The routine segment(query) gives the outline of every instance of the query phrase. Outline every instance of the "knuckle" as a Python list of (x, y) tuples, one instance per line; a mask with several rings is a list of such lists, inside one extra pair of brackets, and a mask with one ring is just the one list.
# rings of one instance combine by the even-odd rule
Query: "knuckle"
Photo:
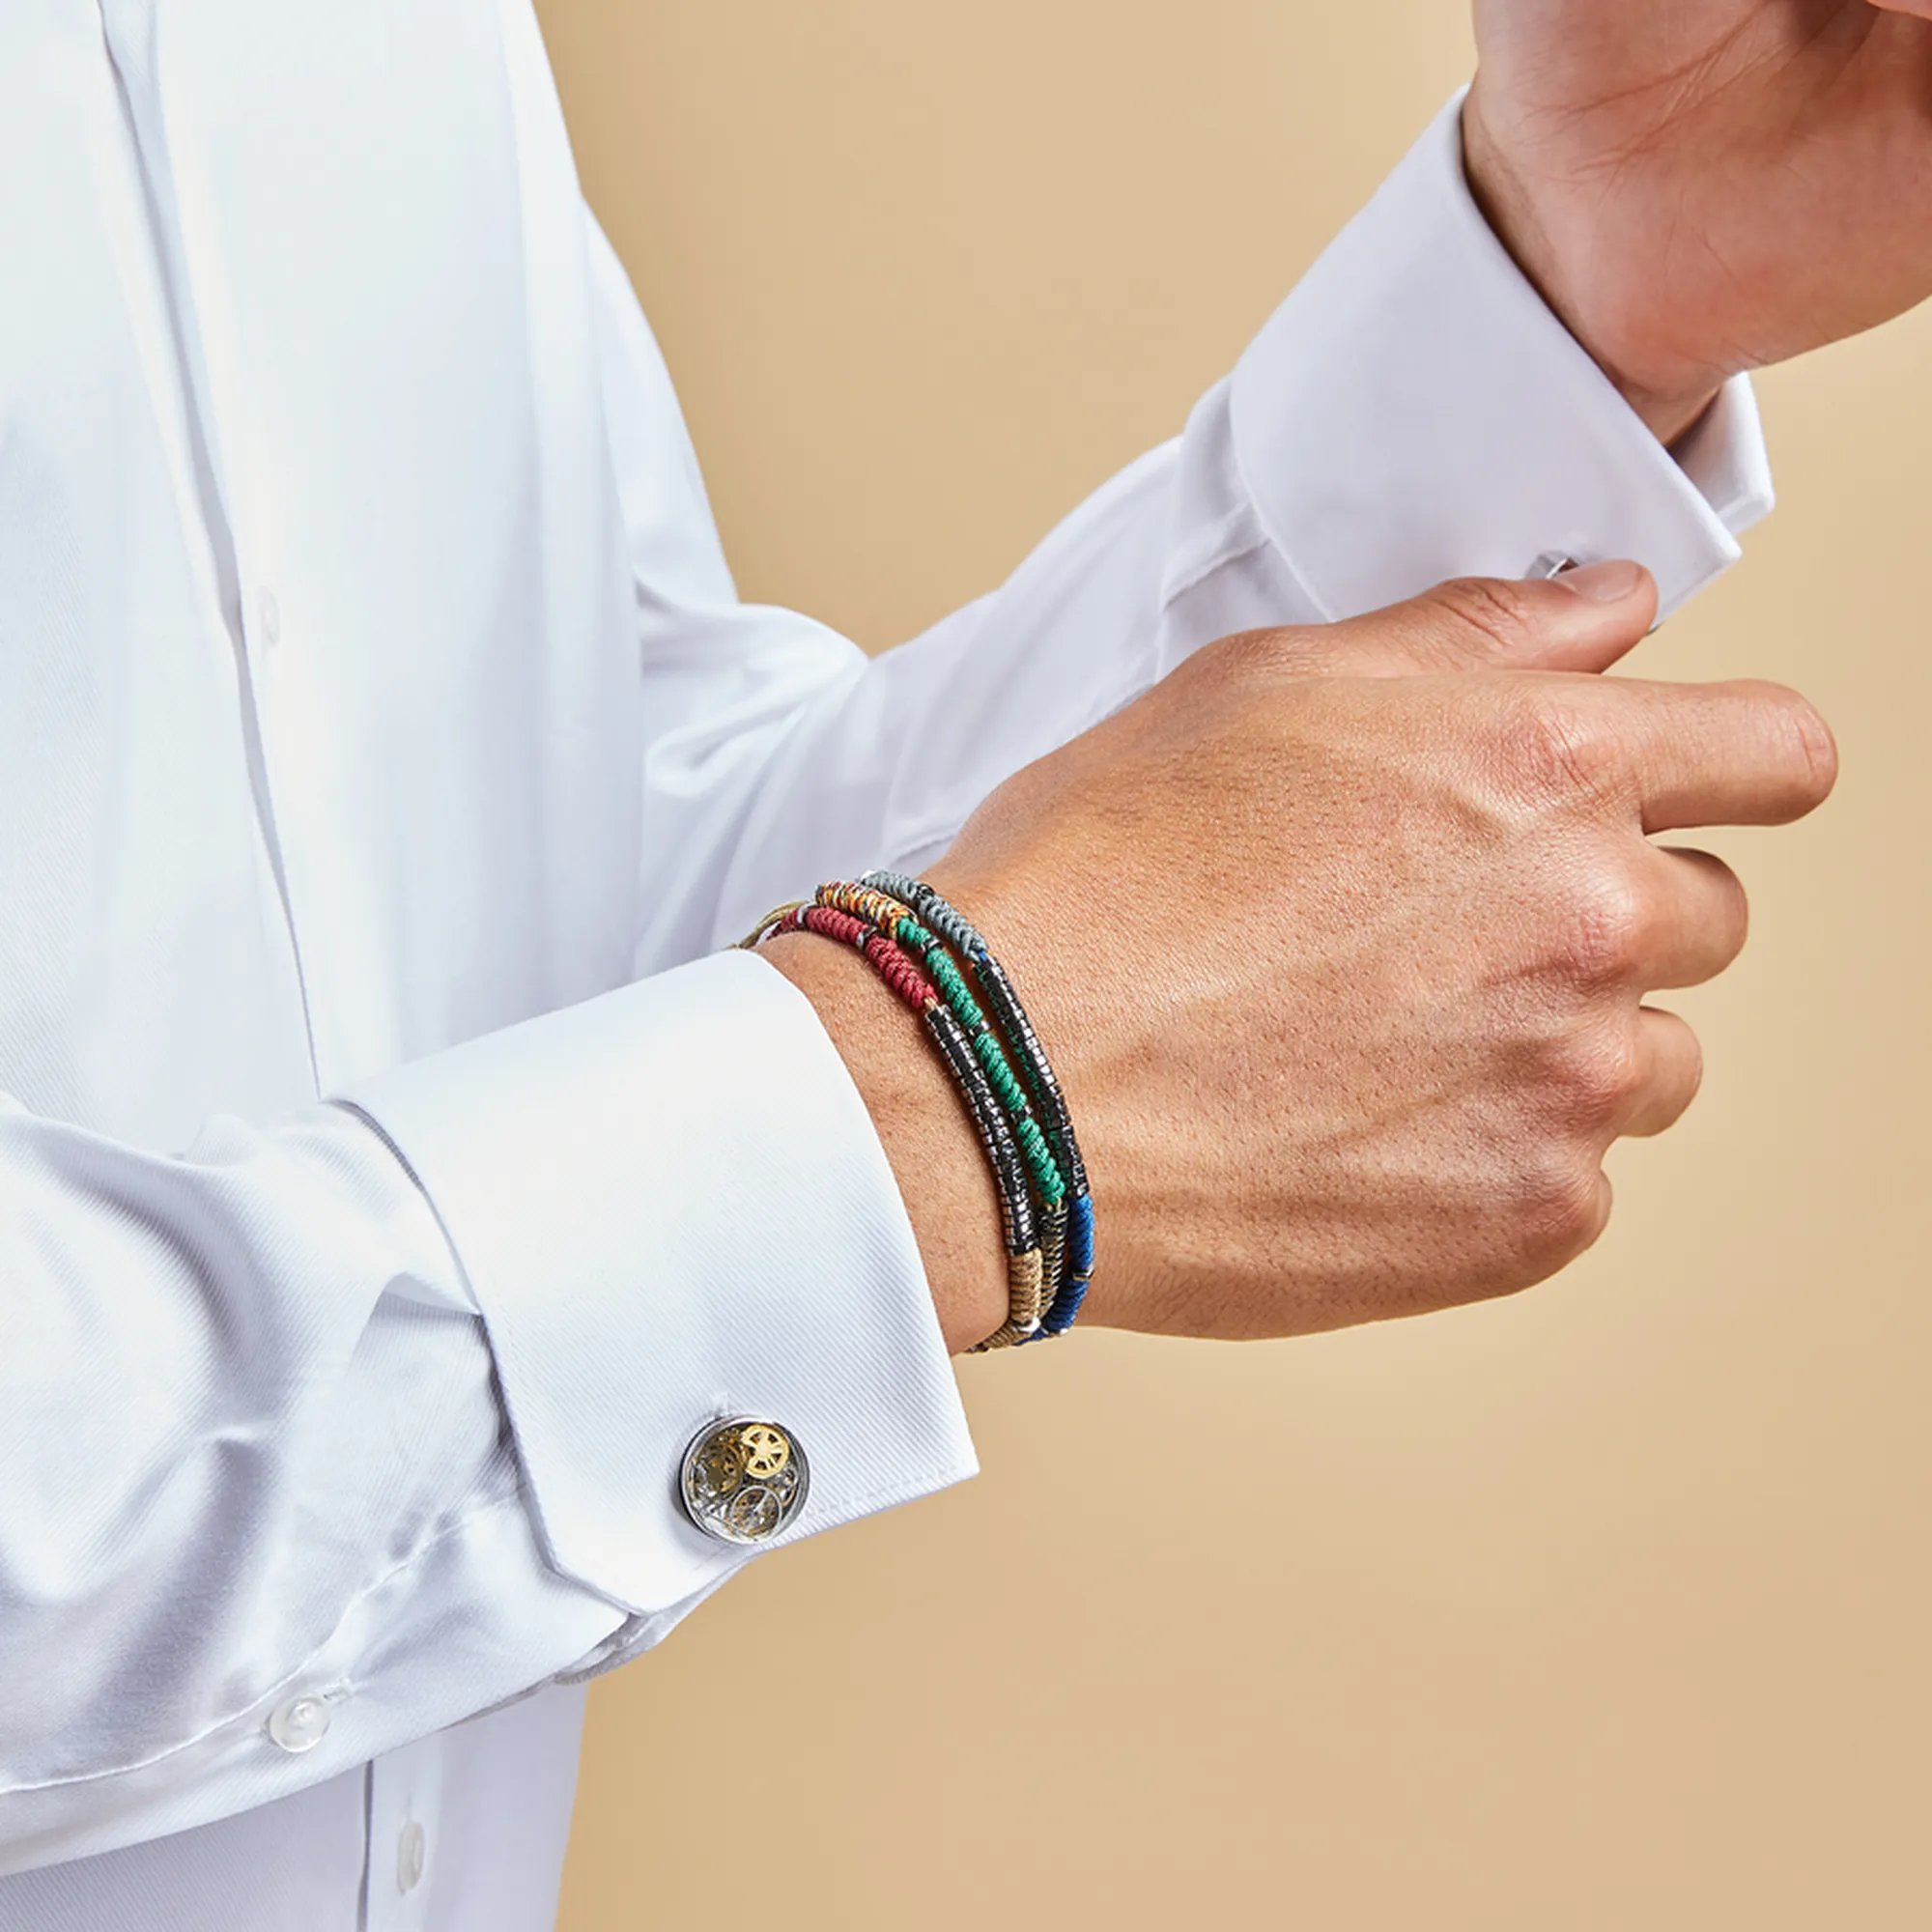
[(1497, 753), (1511, 781), (1531, 798), (1546, 801), (1582, 797), (1594, 800), (1611, 788), (1624, 765), (1614, 734), (1594, 709), (1558, 695), (1553, 687), (1540, 686), (1510, 709), (1498, 734)]
[(1232, 673), (1261, 677), (1305, 674), (1319, 660), (1317, 633), (1305, 627), (1266, 627), (1232, 634), (1219, 639), (1210, 650), (1196, 656), (1212, 657), (1219, 667)]
[(1581, 1155), (1553, 1151), (1524, 1164), (1519, 1173), (1512, 1218), (1514, 1258), (1524, 1274), (1539, 1279), (1554, 1272), (1590, 1246), (1601, 1233), (1607, 1213), (1601, 1172), (1594, 1160)]
[(1590, 1031), (1571, 1039), (1559, 1055), (1556, 1076), (1564, 1112), (1573, 1125), (1593, 1134), (1628, 1115), (1643, 1093), (1647, 1070), (1634, 1028), (1621, 1025)]
[(1635, 974), (1647, 951), (1651, 923), (1650, 908), (1637, 881), (1622, 867), (1603, 864), (1571, 887), (1553, 923), (1551, 962), (1560, 978), (1587, 988), (1623, 981)]
[(1530, 599), (1521, 586), (1504, 580), (1473, 578), (1453, 580), (1437, 586), (1427, 598), (1449, 621), (1451, 642), (1463, 654), (1485, 659), (1517, 653), (1534, 630)]

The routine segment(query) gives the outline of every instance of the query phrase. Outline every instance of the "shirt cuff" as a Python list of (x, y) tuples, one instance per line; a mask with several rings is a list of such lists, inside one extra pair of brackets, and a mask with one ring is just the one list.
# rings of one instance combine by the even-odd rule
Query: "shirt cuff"
[(1264, 527), (1325, 619), (1344, 618), (1404, 599), (1452, 576), (1523, 577), (1545, 556), (1637, 558), (1654, 572), (1666, 616), (1738, 558), (1737, 535), (1773, 507), (1769, 467), (1749, 381), (1736, 378), (1674, 454), (1660, 443), (1519, 270), (1475, 205), (1463, 173), (1460, 93), (1354, 221), (1321, 257), (1246, 352), (1233, 378), (1232, 421), (1236, 463)]
[(725, 1414), (766, 1415), (789, 1430), (810, 1461), (811, 1489), (799, 1520), (765, 1548), (938, 1490), (976, 1471), (972, 1446), (914, 1238), (884, 1151), (840, 1058), (803, 995), (753, 955), (727, 952), (396, 1069), (339, 1096), (377, 1124), (426, 1191), (482, 1313), (542, 1538), (555, 1567), (638, 1616), (654, 1617), (704, 1593), (747, 1556), (695, 1529), (676, 1499), (682, 1458), (694, 1435)]

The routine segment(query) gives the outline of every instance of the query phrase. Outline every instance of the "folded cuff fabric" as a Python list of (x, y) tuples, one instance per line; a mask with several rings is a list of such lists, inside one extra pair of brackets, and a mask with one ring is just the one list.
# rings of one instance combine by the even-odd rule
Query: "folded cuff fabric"
[(1655, 573), (1666, 616), (1738, 558), (1737, 536), (1773, 507), (1771, 474), (1748, 380), (1736, 379), (1674, 458), (1653, 436), (1579, 344), (1557, 322), (1476, 209), (1462, 168), (1460, 93), (1364, 210), (1312, 269), (1244, 354), (1234, 378), (1231, 405), (1236, 462), (1264, 527), (1325, 619), (1354, 616), (1458, 576), (1524, 577), (1540, 556), (1635, 557)]
[(700, 1595), (747, 1555), (701, 1535), (675, 1501), (679, 1463), (692, 1436), (724, 1414), (771, 1415), (795, 1434), (812, 1460), (811, 1500), (784, 1542), (935, 1491), (976, 1471), (961, 1406), (896, 1183), (862, 1100), (807, 1000), (757, 957), (734, 953), (711, 957), (385, 1074), (341, 1096), (379, 1125), (427, 1190), (483, 1316), (543, 1539), (556, 1567), (633, 1614), (650, 1617)]

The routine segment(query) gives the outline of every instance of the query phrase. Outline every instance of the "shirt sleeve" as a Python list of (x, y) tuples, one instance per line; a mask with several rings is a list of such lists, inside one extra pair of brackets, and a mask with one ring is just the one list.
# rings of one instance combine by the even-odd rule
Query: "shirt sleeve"
[(726, 952), (385, 1074), (347, 1096), (399, 1151), (438, 1211), (483, 1316), (543, 1543), (556, 1568), (629, 1612), (623, 1646), (641, 1648), (747, 1557), (694, 1528), (676, 1499), (683, 1451), (707, 1424), (733, 1413), (771, 1417), (791, 1432), (811, 1462), (810, 1496), (797, 1522), (765, 1548), (929, 1492), (975, 1471), (947, 1353), (895, 1179), (860, 1095), (804, 995), (752, 955)]
[(548, 1561), (527, 1510), (484, 1334), (425, 1200), (381, 1141), (348, 1112), (321, 1105), (263, 1127), (216, 1118), (179, 1158), (153, 1154), (0, 1101), (0, 1444), (9, 1477), (0, 1523), (0, 1871), (13, 1871), (155, 1837), (267, 1803), (519, 1693), (605, 1641), (624, 1611), (561, 1577)]
[(551, 1682), (610, 1665), (656, 1641), (751, 1553), (701, 1536), (677, 1505), (677, 1470), (689, 1440), (724, 1413), (783, 1421), (812, 1463), (810, 1497), (783, 1543), (972, 1474), (973, 1454), (910, 1228), (863, 1102), (803, 995), (749, 954), (724, 954), (418, 1062), (266, 1128), (216, 1119), (183, 1157), (161, 1157), (0, 1103), (0, 1442), (10, 1473), (0, 1550), (0, 1873), (183, 1831), (285, 1796)]
[[(666, 964), (736, 934), (764, 908), (821, 878), (888, 860), (916, 866), (937, 856), (992, 785), (1124, 704), (1207, 640), (1244, 628), (1350, 618), (1459, 575), (1526, 576), (1545, 557), (1635, 556), (1655, 572), (1667, 614), (1738, 558), (1737, 536), (1773, 505), (1769, 469), (1749, 382), (1739, 378), (1674, 453), (1660, 444), (1522, 275), (1476, 209), (1462, 169), (1460, 94), (1194, 411), (1179, 437), (1141, 458), (1074, 510), (1004, 584), (908, 643), (871, 660), (804, 616), (735, 602), (663, 367), (617, 262), (593, 227), (590, 242), (620, 491), (633, 535), (647, 692), (655, 723), (644, 781), (649, 852), (640, 965)], [(669, 445), (684, 453), (670, 469), (646, 454)]]

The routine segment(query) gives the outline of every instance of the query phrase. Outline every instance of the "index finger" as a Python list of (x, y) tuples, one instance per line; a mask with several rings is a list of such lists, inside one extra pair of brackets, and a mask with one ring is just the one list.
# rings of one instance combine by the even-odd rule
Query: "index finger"
[(1692, 685), (1635, 680), (1607, 680), (1598, 687), (1607, 701), (1622, 708), (1646, 833), (1717, 825), (1775, 825), (1800, 818), (1824, 802), (1836, 780), (1837, 751), (1832, 732), (1816, 709), (1799, 694), (1781, 685), (1752, 680)]

